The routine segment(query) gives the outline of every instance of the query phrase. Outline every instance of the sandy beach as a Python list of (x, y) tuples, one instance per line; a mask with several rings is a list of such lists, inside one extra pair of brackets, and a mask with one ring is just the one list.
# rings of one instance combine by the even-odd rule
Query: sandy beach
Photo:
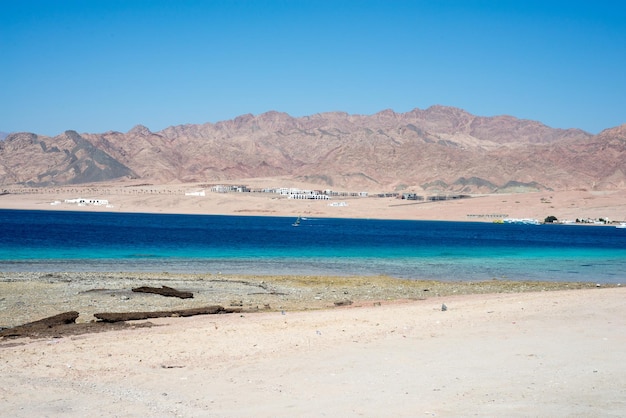
[(626, 288), (545, 291), (541, 292), (437, 296), (419, 300), (357, 302), (349, 306), (307, 311), (277, 311), (153, 319), (149, 328), (137, 326), (116, 331), (70, 335), (62, 338), (6, 339), (0, 345), (2, 416), (22, 417), (41, 416), (177, 416), (181, 417), (402, 416), (623, 416), (626, 409), (626, 366), (622, 360), (626, 337)]
[[(80, 313), (74, 330), (0, 339), (0, 416), (22, 417), (41, 416), (277, 417), (360, 416), (622, 416), (626, 415), (626, 367), (622, 360), (626, 339), (626, 289), (621, 286), (597, 286), (593, 283), (527, 283), (508, 281), (470, 283), (407, 281), (385, 277), (284, 277), (110, 273), (0, 273), (0, 327), (11, 327), (72, 310)], [(88, 188), (38, 191), (0, 195), (0, 208), (283, 216), (313, 216), (490, 221), (492, 215), (543, 219), (550, 214), (560, 219), (601, 218), (618, 221), (626, 219), (626, 195), (622, 192), (551, 192), (514, 195), (491, 195), (459, 200), (415, 204), (391, 198), (349, 198), (344, 206), (329, 206), (328, 202), (307, 202), (249, 194), (208, 194), (204, 197), (183, 195), (192, 186), (138, 186), (137, 194), (121, 187)], [(215, 304), (234, 309), (235, 313), (129, 321), (118, 328), (98, 328), (92, 315), (97, 312), (121, 312), (196, 308)], [(131, 292), (131, 287), (166, 285), (194, 293), (194, 299), (179, 299)], [(111, 207), (50, 204), (79, 196), (110, 200)]]

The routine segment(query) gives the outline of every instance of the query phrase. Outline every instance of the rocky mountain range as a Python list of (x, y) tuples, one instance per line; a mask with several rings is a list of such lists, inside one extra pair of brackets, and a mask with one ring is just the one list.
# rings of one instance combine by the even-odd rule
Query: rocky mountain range
[(281, 177), (335, 189), (381, 191), (415, 191), (481, 193), (501, 191), (567, 190), (575, 189), (606, 190), (626, 188), (626, 124), (593, 135), (578, 129), (553, 129), (537, 121), (523, 120), (510, 116), (480, 117), (454, 107), (434, 106), (424, 110), (416, 109), (402, 114), (387, 110), (369, 116), (332, 112), (297, 118), (274, 111), (255, 116), (248, 114), (224, 122), (173, 126), (155, 133), (140, 125), (125, 133), (111, 131), (99, 134), (68, 131), (53, 138), (30, 133), (12, 133), (0, 142), (0, 185), (39, 187), (79, 184), (130, 178), (152, 183), (195, 182), (222, 183), (239, 179)]

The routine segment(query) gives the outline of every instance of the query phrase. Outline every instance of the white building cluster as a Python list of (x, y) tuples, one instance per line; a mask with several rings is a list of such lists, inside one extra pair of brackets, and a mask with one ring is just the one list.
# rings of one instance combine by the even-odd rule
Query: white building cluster
[(214, 185), (210, 190), (217, 193), (242, 192), (268, 193), (273, 194), (277, 194), (282, 196), (286, 196), (290, 199), (309, 200), (328, 200), (334, 197), (368, 197), (368, 192), (339, 192), (328, 189), (324, 190), (314, 190), (294, 188), (285, 187), (273, 188), (267, 188), (251, 189), (246, 186), (224, 185)]
[[(101, 206), (112, 207), (108, 200), (104, 199), (80, 198), (75, 198), (73, 199), (65, 199), (63, 203), (70, 204), (75, 204), (79, 206), (88, 206), (86, 205)], [(54, 205), (58, 205), (57, 200), (51, 204)]]

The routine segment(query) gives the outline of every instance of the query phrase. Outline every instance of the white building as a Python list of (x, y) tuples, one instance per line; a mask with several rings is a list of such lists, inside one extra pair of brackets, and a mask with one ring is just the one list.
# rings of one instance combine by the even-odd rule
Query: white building
[(65, 203), (72, 204), (78, 204), (79, 206), (92, 205), (109, 205), (109, 201), (105, 199), (100, 199), (80, 198), (76, 198), (74, 199), (67, 199), (63, 202)]
[(187, 192), (186, 191), (185, 196), (205, 196), (205, 192), (203, 189), (202, 191), (192, 192)]
[(321, 200), (329, 200), (330, 198), (329, 196), (321, 194), (317, 194), (313, 193), (309, 194), (305, 194), (299, 193), (301, 194), (293, 194), (289, 195), (289, 199), (300, 199)]

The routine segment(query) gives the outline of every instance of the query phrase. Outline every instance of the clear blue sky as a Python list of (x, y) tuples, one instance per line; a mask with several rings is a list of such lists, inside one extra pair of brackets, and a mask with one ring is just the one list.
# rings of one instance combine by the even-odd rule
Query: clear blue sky
[(402, 112), (438, 104), (462, 108), (476, 115), (487, 116), (506, 114), (539, 121), (556, 128), (580, 128), (593, 133), (626, 123), (626, 1), (440, 0), (377, 1), (361, 0), (203, 1), (163, 0), (0, 0), (0, 132), (26, 131), (53, 136), (69, 129), (84, 132), (126, 131), (141, 123), (155, 132), (171, 125), (216, 122), (247, 113), (258, 114), (275, 109), (296, 117), (329, 111), (343, 111), (353, 114), (372, 114), (387, 108)]

